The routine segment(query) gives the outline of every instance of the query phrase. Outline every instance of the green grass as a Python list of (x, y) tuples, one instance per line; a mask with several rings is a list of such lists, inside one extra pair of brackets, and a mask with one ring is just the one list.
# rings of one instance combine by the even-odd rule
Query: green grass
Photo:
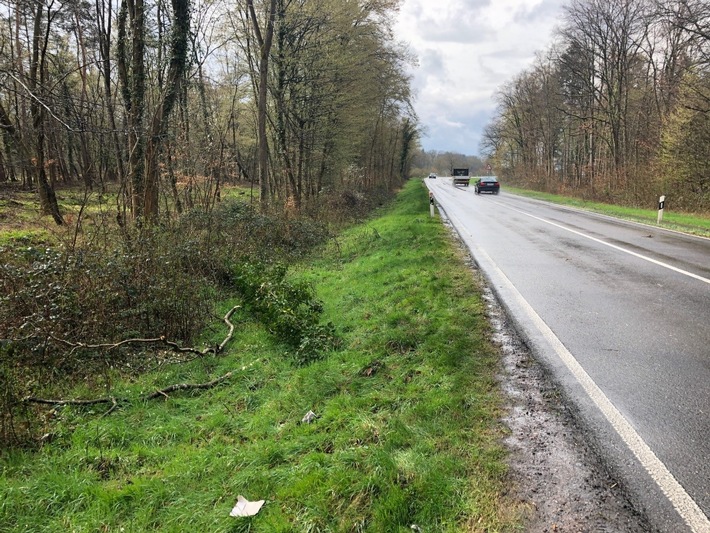
[[(497, 351), (491, 344), (480, 288), (438, 220), (429, 217), (428, 199), (420, 181), (411, 181), (393, 204), (369, 221), (347, 231), (315, 260), (296, 269), (291, 275), (312, 282), (325, 306), (325, 319), (333, 322), (343, 340), (342, 347), (322, 360), (299, 368), (267, 332), (244, 316), (238, 317), (237, 334), (226, 355), (171, 367), (131, 381), (114, 382), (113, 395), (134, 400), (102, 418), (107, 406), (60, 408), (47, 423), (53, 438), (38, 450), (5, 451), (0, 458), (0, 532), (126, 531), (263, 532), (408, 532), (415, 523), (424, 531), (512, 531), (518, 526), (514, 503), (504, 501), (506, 469), (500, 419), (501, 399), (495, 377), (498, 367)], [(175, 383), (208, 381), (233, 369), (232, 379), (205, 391), (174, 393), (164, 400), (140, 401), (141, 394)], [(250, 500), (266, 499), (265, 507), (253, 518), (232, 518), (228, 516), (240, 493)], [(319, 416), (312, 424), (299, 422), (309, 409)], [(217, 327), (208, 334), (218, 340), (223, 334)], [(224, 302), (218, 310), (221, 314), (235, 302)]]
[[(86, 191), (79, 187), (71, 187), (61, 188), (56, 192), (59, 208), (64, 220), (64, 226), (57, 226), (50, 215), (41, 215), (37, 193), (23, 190), (16, 186), (6, 186), (6, 190), (0, 190), (0, 246), (19, 243), (30, 245), (39, 245), (44, 244), (55, 245), (72, 241), (78, 235), (80, 240), (86, 233), (101, 228), (109, 233), (117, 231), (116, 218), (116, 183), (109, 183), (106, 192)], [(222, 186), (222, 197), (247, 202), (252, 201), (251, 192), (247, 186)], [(175, 208), (172, 202), (168, 201), (169, 209), (174, 212)], [(160, 209), (166, 209), (163, 204)]]
[(658, 209), (643, 209), (589, 201), (582, 199), (511, 187), (505, 187), (511, 193), (600, 213), (627, 220), (648, 224), (682, 232), (706, 237), (710, 237), (710, 217), (686, 213), (674, 212), (670, 209), (665, 208), (662, 223), (657, 225)]

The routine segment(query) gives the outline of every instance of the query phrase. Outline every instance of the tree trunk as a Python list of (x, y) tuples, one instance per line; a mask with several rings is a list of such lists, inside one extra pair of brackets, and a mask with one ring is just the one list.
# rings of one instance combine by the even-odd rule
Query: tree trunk
[(258, 137), (260, 205), (263, 212), (267, 209), (269, 201), (268, 143), (266, 128), (267, 122), (267, 90), (269, 57), (273, 40), (276, 0), (270, 0), (266, 20), (265, 34), (262, 36), (252, 0), (247, 0), (254, 30), (260, 49), (258, 98), (257, 107)]
[(18, 154), (23, 153), (22, 158), (26, 160), (24, 153), (23, 146), (19, 137), (19, 133), (10, 119), (6, 111), (0, 101), (0, 130), (2, 133), (4, 147), (6, 152), (5, 156), (6, 162), (4, 174), (6, 180), (15, 181), (15, 176), (14, 167), (12, 163), (12, 157), (13, 153)]
[(57, 225), (62, 225), (64, 222), (59, 209), (55, 192), (47, 179), (45, 165), (45, 108), (39, 103), (44, 89), (45, 65), (46, 50), (48, 39), (49, 26), (51, 19), (48, 15), (47, 26), (43, 36), (41, 35), (42, 29), (43, 4), (38, 3), (34, 21), (33, 44), (29, 81), (30, 89), (35, 96), (30, 106), (30, 110), (33, 121), (33, 127), (35, 134), (35, 166), (41, 210), (42, 214), (48, 214), (52, 216)]
[(146, 154), (145, 190), (144, 205), (146, 218), (155, 219), (158, 214), (159, 175), (158, 160), (167, 129), (169, 116), (178, 98), (187, 63), (188, 42), (190, 25), (189, 0), (172, 0), (173, 14), (173, 26), (171, 40), (171, 54), (164, 95), (158, 109), (154, 115), (148, 139)]
[[(145, 33), (144, 0), (122, 0), (118, 18), (118, 38), (117, 49), (118, 71), (125, 106), (127, 111), (129, 167), (128, 172), (132, 216), (134, 220), (142, 219), (144, 212), (145, 170), (145, 135), (143, 129), (143, 118), (145, 98)], [(130, 28), (130, 38), (131, 51), (129, 63), (126, 46), (129, 42), (128, 31)]]
[(115, 155), (119, 178), (123, 184), (126, 177), (124, 166), (123, 151), (121, 148), (115, 116), (113, 96), (111, 86), (111, 47), (112, 9), (105, 6), (103, 0), (96, 0), (96, 12), (98, 24), (98, 38), (99, 50), (101, 61), (101, 72), (103, 79), (104, 96), (106, 100), (106, 108), (112, 133), (111, 137), (113, 142), (113, 147)]

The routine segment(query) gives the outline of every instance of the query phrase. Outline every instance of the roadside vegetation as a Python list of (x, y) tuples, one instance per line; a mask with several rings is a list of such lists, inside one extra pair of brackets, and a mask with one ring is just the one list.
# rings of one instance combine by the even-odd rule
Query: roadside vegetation
[(614, 1), (610, 0), (565, 2), (553, 42), (537, 55), (536, 61), (499, 88), (496, 95), (497, 111), (484, 130), (481, 148), (496, 174), (507, 184), (513, 183), (522, 188), (587, 197), (593, 200), (636, 207), (650, 206), (663, 194), (675, 211), (710, 213), (710, 7), (706, 0)]
[[(123, 357), (115, 364), (102, 366), (99, 376), (88, 373), (64, 386), (29, 383), (33, 395), (58, 394), (71, 399), (107, 397), (118, 399), (117, 404), (27, 404), (42, 425), (33, 446), (3, 448), (0, 458), (0, 523), (3, 531), (410, 531), (502, 531), (516, 528), (516, 508), (504, 501), (506, 470), (500, 419), (501, 399), (495, 376), (498, 366), (476, 280), (437, 219), (429, 218), (427, 197), (420, 182), (412, 180), (392, 203), (369, 219), (320, 244), (317, 252), (286, 267), (224, 269), (233, 273), (212, 312), (212, 324), (194, 337), (194, 346), (214, 346), (226, 339), (228, 327), (221, 320), (228, 312), (235, 331), (223, 350), (183, 359), (169, 350), (154, 352), (141, 345), (122, 348)], [(228, 516), (239, 496), (267, 502), (257, 515), (248, 519)], [(99, 349), (84, 351), (85, 361), (105, 361)], [(208, 384), (201, 388), (167, 388), (176, 384)], [(251, 289), (269, 285), (266, 293)], [(76, 346), (64, 354), (83, 351)], [(302, 421), (310, 410), (312, 421)]]

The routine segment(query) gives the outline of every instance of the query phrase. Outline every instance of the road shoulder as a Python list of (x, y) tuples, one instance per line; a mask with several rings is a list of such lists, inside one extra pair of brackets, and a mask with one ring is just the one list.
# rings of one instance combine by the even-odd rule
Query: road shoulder
[(568, 532), (593, 532), (648, 533), (652, 529), (642, 515), (632, 507), (622, 485), (612, 477), (591, 444), (592, 440), (587, 435), (563, 400), (563, 396), (517, 335), (491, 290), (487, 288), (484, 297), (488, 306), (488, 313), (494, 332), (494, 340), (501, 349), (501, 370), (499, 381), (507, 400), (506, 414), (503, 421), (510, 431), (504, 443), (509, 452), (509, 473), (510, 491), (508, 495), (518, 507), (526, 510), (525, 531), (529, 533)]

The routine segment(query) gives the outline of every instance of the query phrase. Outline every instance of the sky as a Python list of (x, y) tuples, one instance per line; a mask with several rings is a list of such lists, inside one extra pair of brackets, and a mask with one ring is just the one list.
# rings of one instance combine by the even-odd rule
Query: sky
[(418, 59), (418, 66), (409, 68), (414, 96), (414, 108), (422, 126), (421, 145), (426, 150), (448, 151), (470, 155), (479, 155), (479, 145), (484, 128), (490, 121), (496, 108), (495, 93), (503, 86), (533, 64), (536, 54), (547, 51), (553, 41), (553, 31), (561, 22), (565, 0), (403, 0), (394, 28), (396, 39), (408, 45), (409, 51)]

